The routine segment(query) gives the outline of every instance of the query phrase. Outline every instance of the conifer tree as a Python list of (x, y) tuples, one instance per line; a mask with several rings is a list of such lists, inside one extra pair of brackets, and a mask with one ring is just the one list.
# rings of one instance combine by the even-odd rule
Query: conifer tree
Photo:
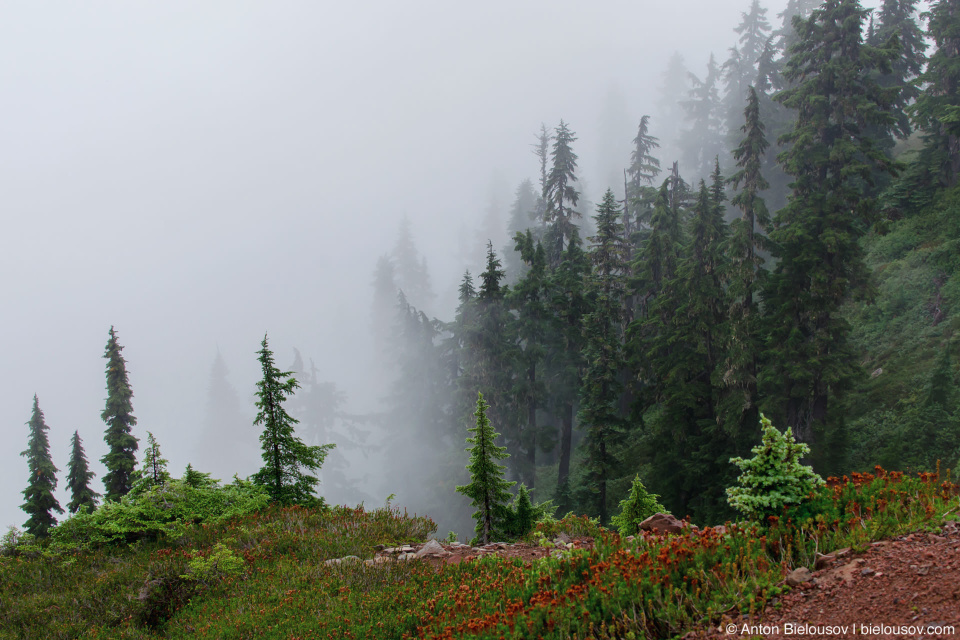
[(593, 245), (590, 255), (593, 268), (588, 280), (587, 293), (591, 300), (591, 309), (583, 318), (585, 369), (580, 394), (579, 422), (586, 431), (584, 442), (583, 484), (592, 496), (590, 510), (605, 524), (608, 520), (608, 482), (620, 473), (619, 450), (624, 439), (625, 421), (620, 411), (621, 383), (620, 374), (624, 366), (622, 347), (624, 310), (624, 278), (627, 266), (620, 214), (613, 192), (608, 189), (596, 213), (597, 236), (591, 238)]
[(114, 327), (111, 326), (104, 356), (107, 361), (106, 370), (107, 394), (106, 405), (101, 417), (107, 426), (104, 439), (110, 450), (101, 460), (108, 470), (103, 479), (105, 489), (104, 500), (109, 502), (118, 500), (129, 492), (132, 486), (136, 463), (135, 453), (138, 448), (138, 439), (132, 435), (132, 427), (137, 424), (131, 402), (133, 395), (128, 379), (126, 368), (126, 362), (121, 353), (123, 348), (118, 342)]
[(925, 133), (924, 164), (948, 186), (954, 184), (960, 171), (960, 81), (960, 0), (935, 0), (924, 15), (928, 21), (928, 36), (934, 41), (935, 49), (924, 72), (917, 78), (917, 83), (926, 87), (917, 99), (912, 111), (915, 122)]
[(781, 139), (793, 146), (780, 155), (784, 168), (794, 179), (791, 200), (776, 216), (771, 237), (778, 263), (764, 295), (770, 320), (767, 342), (770, 347), (764, 372), (766, 395), (779, 398), (778, 408), (799, 440), (810, 443), (816, 455), (815, 432), (827, 426), (829, 398), (840, 398), (857, 373), (856, 361), (847, 344), (848, 325), (839, 311), (852, 286), (864, 281), (866, 274), (858, 241), (875, 205), (864, 189), (873, 171), (894, 168), (864, 129), (869, 125), (880, 131), (893, 125), (889, 108), (897, 92), (880, 88), (872, 77), (878, 65), (894, 53), (861, 44), (861, 29), (867, 14), (856, 0), (828, 0), (806, 20), (794, 19), (800, 39), (783, 74), (794, 85), (777, 96), (780, 102), (799, 113), (795, 128)]
[[(624, 210), (624, 236), (629, 242), (637, 226), (641, 224), (649, 224), (648, 218), (643, 214), (648, 207), (644, 206), (651, 200), (651, 190), (654, 194), (656, 190), (650, 188), (654, 180), (661, 172), (660, 161), (650, 154), (660, 146), (658, 139), (649, 134), (649, 116), (643, 115), (640, 122), (637, 135), (633, 140), (634, 149), (631, 154), (631, 163), (627, 171), (626, 202)], [(628, 251), (627, 259), (631, 258)]]
[[(881, 87), (898, 89), (898, 94), (892, 104), (896, 120), (893, 130), (897, 138), (905, 139), (910, 136), (911, 126), (908, 115), (908, 108), (920, 95), (920, 88), (912, 81), (920, 75), (926, 61), (925, 51), (927, 47), (923, 33), (915, 19), (917, 0), (883, 0), (879, 13), (879, 25), (870, 44), (877, 46), (884, 46), (894, 37), (899, 50), (891, 61), (889, 71), (881, 71), (877, 80)], [(892, 147), (892, 141), (883, 146)]]
[(771, 26), (766, 17), (767, 9), (761, 6), (759, 0), (752, 0), (749, 12), (741, 12), (741, 22), (734, 30), (739, 35), (739, 47), (742, 58), (751, 68), (756, 69), (756, 66), (764, 51), (771, 35)]
[(431, 284), (429, 273), (424, 256), (421, 256), (414, 243), (410, 220), (407, 216), (403, 216), (399, 225), (396, 243), (391, 255), (398, 287), (403, 290), (408, 299), (413, 304), (421, 308), (428, 308), (435, 297)]
[(253, 424), (264, 426), (260, 438), (264, 465), (252, 478), (253, 482), (266, 488), (272, 500), (285, 505), (293, 504), (310, 505), (318, 502), (313, 492), (319, 478), (309, 474), (320, 468), (327, 454), (336, 445), (332, 444), (309, 446), (296, 436), (294, 430), (298, 421), (290, 416), (283, 407), (283, 403), (300, 387), (290, 372), (282, 372), (277, 368), (265, 334), (258, 353), (263, 377), (257, 384), (258, 413)]
[(521, 433), (521, 449), (525, 452), (523, 470), (526, 485), (533, 489), (535, 484), (536, 456), (540, 429), (537, 422), (537, 411), (543, 406), (546, 392), (544, 381), (540, 375), (545, 357), (548, 328), (547, 274), (546, 255), (540, 242), (534, 243), (533, 235), (529, 229), (523, 234), (518, 233), (515, 238), (516, 252), (526, 266), (526, 273), (509, 293), (509, 306), (516, 312), (515, 331), (519, 345), (517, 357), (520, 369), (517, 373), (515, 391), (520, 411), (526, 415)]
[(20, 507), (30, 516), (24, 525), (26, 532), (38, 537), (45, 537), (57, 521), (52, 512), (64, 513), (54, 494), (57, 484), (56, 474), (58, 470), (52, 462), (47, 434), (48, 429), (35, 394), (31, 419), (26, 423), (29, 427), (28, 448), (19, 454), (27, 458), (29, 477), (29, 484), (23, 492), (25, 503)]
[(499, 437), (486, 415), (487, 406), (482, 393), (478, 393), (475, 416), (476, 425), (467, 429), (475, 436), (466, 440), (469, 446), (470, 458), (467, 468), (470, 474), (470, 484), (456, 487), (456, 491), (468, 497), (477, 510), (474, 515), (477, 522), (475, 531), (481, 544), (488, 544), (491, 540), (491, 535), (499, 530), (506, 523), (510, 496), (509, 490), (516, 482), (508, 482), (503, 478), (505, 467), (496, 462), (509, 457), (505, 447), (497, 446), (495, 440)]
[[(510, 241), (515, 244), (515, 238), (518, 233), (523, 234), (532, 228), (537, 215), (537, 195), (530, 180), (526, 179), (521, 182), (515, 191), (513, 204), (510, 211), (510, 218), (507, 229)], [(528, 267), (519, 252), (513, 245), (504, 249), (504, 264), (508, 283), (512, 285), (524, 276)]]
[(144, 458), (142, 464), (141, 476), (150, 486), (162, 485), (170, 479), (170, 475), (167, 469), (168, 461), (162, 457), (159, 446), (152, 432), (148, 431), (147, 447), (144, 450)]
[[(490, 418), (500, 425), (512, 454), (518, 453), (522, 445), (513, 390), (514, 384), (513, 375), (516, 369), (516, 341), (514, 336), (515, 326), (506, 301), (510, 288), (502, 282), (506, 275), (493, 247), (488, 241), (486, 267), (481, 275), (476, 304), (476, 330), (472, 342), (473, 379), (489, 400)], [(518, 472), (519, 458), (513, 454), (512, 466)]]
[(90, 487), (90, 481), (96, 474), (89, 470), (88, 461), (86, 457), (78, 431), (75, 431), (71, 440), (71, 455), (68, 464), (68, 472), (67, 483), (71, 493), (71, 499), (67, 506), (69, 513), (76, 513), (82, 509), (91, 511), (97, 507), (99, 494)]
[(657, 298), (650, 324), (651, 344), (650, 361), (652, 370), (659, 373), (656, 388), (660, 407), (651, 424), (652, 486), (662, 494), (671, 510), (701, 518), (718, 519), (723, 509), (724, 466), (719, 464), (732, 454), (728, 436), (717, 426), (716, 394), (710, 378), (718, 362), (723, 342), (724, 306), (725, 293), (720, 277), (726, 267), (723, 249), (726, 233), (722, 202), (722, 179), (715, 170), (713, 194), (702, 180), (689, 226), (690, 245), (677, 263), (676, 274)]
[(719, 94), (720, 69), (711, 53), (707, 66), (706, 74), (702, 80), (693, 74), (689, 74), (692, 84), (692, 88), (689, 93), (689, 99), (681, 103), (686, 112), (689, 125), (682, 137), (682, 145), (685, 151), (686, 164), (697, 177), (706, 178), (709, 174), (715, 158), (723, 153), (722, 134), (721, 102)]
[(574, 219), (582, 216), (575, 208), (579, 201), (580, 193), (574, 186), (578, 179), (576, 173), (578, 156), (573, 152), (572, 144), (578, 139), (562, 119), (555, 132), (551, 155), (552, 165), (546, 179), (546, 204), (545, 219), (548, 225), (546, 248), (552, 265), (556, 265), (564, 248), (571, 238), (575, 227)]
[(557, 489), (558, 507), (563, 511), (573, 507), (569, 501), (569, 478), (572, 453), (574, 420), (577, 410), (577, 395), (581, 385), (581, 375), (584, 365), (583, 342), (583, 318), (589, 311), (589, 304), (584, 288), (585, 279), (590, 270), (589, 258), (582, 248), (582, 242), (576, 228), (556, 268), (551, 271), (548, 278), (547, 291), (552, 322), (549, 333), (546, 360), (548, 398), (547, 403), (549, 411), (558, 419), (558, 476)]
[(725, 332), (724, 358), (715, 374), (722, 392), (719, 408), (721, 420), (728, 432), (734, 435), (744, 433), (759, 420), (757, 381), (757, 361), (762, 347), (755, 297), (761, 285), (763, 259), (759, 256), (770, 222), (769, 214), (761, 194), (769, 185), (762, 175), (762, 165), (768, 144), (760, 117), (759, 97), (754, 88), (749, 87), (747, 107), (744, 111), (745, 123), (740, 129), (744, 137), (733, 154), (739, 169), (730, 179), (737, 193), (730, 202), (741, 210), (741, 215), (730, 224), (730, 234), (725, 253), (729, 258), (728, 269), (722, 276), (727, 285), (729, 304), (727, 311), (728, 325)]

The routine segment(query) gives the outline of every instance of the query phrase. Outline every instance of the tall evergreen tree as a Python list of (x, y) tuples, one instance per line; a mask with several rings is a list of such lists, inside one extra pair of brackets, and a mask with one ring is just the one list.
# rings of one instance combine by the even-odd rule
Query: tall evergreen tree
[(473, 438), (468, 437), (466, 442), (470, 445), (470, 458), (467, 468), (470, 473), (470, 484), (456, 487), (456, 491), (469, 498), (477, 510), (473, 516), (477, 520), (476, 531), (478, 541), (482, 544), (488, 544), (491, 540), (491, 536), (506, 524), (510, 494), (508, 489), (517, 483), (504, 480), (503, 475), (505, 467), (496, 462), (509, 457), (505, 447), (496, 446), (498, 436), (486, 414), (487, 405), (482, 393), (478, 393), (475, 416), (476, 424), (467, 430), (475, 434)]
[(71, 441), (71, 455), (68, 464), (68, 471), (67, 484), (71, 493), (71, 499), (67, 506), (68, 511), (72, 514), (84, 509), (91, 511), (97, 507), (99, 494), (90, 487), (90, 481), (96, 474), (90, 470), (78, 431), (74, 432)]
[(892, 170), (889, 160), (864, 130), (869, 125), (881, 130), (893, 124), (889, 108), (897, 92), (880, 88), (872, 77), (877, 65), (894, 53), (863, 45), (860, 33), (867, 14), (856, 0), (828, 0), (806, 20), (794, 19), (800, 39), (785, 70), (785, 78), (794, 85), (777, 96), (786, 106), (799, 112), (795, 128), (782, 139), (792, 146), (780, 156), (784, 168), (794, 179), (790, 203), (776, 215), (771, 236), (778, 263), (764, 295), (770, 320), (767, 342), (770, 347), (764, 372), (765, 396), (780, 399), (777, 407), (799, 440), (815, 445), (816, 433), (827, 425), (829, 397), (840, 398), (858, 372), (846, 339), (849, 327), (839, 311), (852, 286), (864, 281), (866, 274), (858, 241), (875, 205), (864, 189), (874, 170)]
[(28, 448), (19, 454), (27, 458), (29, 477), (29, 484), (23, 492), (25, 503), (20, 507), (30, 516), (24, 525), (26, 532), (38, 537), (45, 537), (57, 521), (53, 513), (64, 513), (54, 494), (57, 484), (56, 474), (58, 470), (52, 462), (47, 434), (48, 429), (35, 394), (31, 419), (26, 423), (29, 427)]
[(132, 486), (136, 462), (135, 452), (138, 448), (138, 439), (132, 435), (132, 427), (138, 423), (133, 413), (132, 400), (133, 394), (130, 386), (126, 369), (126, 362), (121, 352), (123, 348), (119, 343), (113, 326), (111, 326), (104, 356), (107, 361), (106, 370), (107, 396), (106, 405), (101, 417), (107, 426), (104, 437), (110, 451), (100, 459), (108, 470), (103, 479), (105, 490), (104, 501), (117, 501), (129, 492)]
[(908, 108), (920, 94), (920, 88), (912, 81), (920, 75), (926, 61), (925, 51), (927, 47), (923, 33), (915, 18), (917, 0), (883, 0), (879, 13), (879, 25), (876, 29), (872, 45), (883, 46), (895, 37), (900, 50), (892, 59), (889, 71), (879, 73), (878, 82), (884, 88), (896, 88), (899, 92), (892, 105), (896, 120), (893, 131), (897, 137), (903, 139), (911, 134), (911, 126), (908, 115)]
[(761, 338), (755, 299), (761, 285), (763, 260), (758, 253), (765, 245), (763, 232), (768, 232), (770, 217), (761, 194), (769, 185), (762, 175), (762, 165), (768, 145), (760, 117), (760, 104), (757, 92), (750, 86), (747, 105), (744, 111), (745, 123), (740, 129), (744, 136), (733, 154), (739, 169), (730, 179), (737, 193), (730, 202), (741, 210), (741, 216), (730, 224), (730, 234), (725, 253), (729, 258), (728, 268), (723, 277), (726, 283), (729, 306), (727, 313), (728, 325), (725, 332), (724, 358), (715, 374), (722, 392), (719, 410), (721, 421), (728, 432), (736, 436), (759, 422), (757, 378), (757, 363), (761, 348)]
[(253, 424), (264, 426), (260, 438), (264, 466), (251, 477), (255, 483), (265, 487), (272, 500), (281, 504), (298, 504), (309, 505), (317, 502), (314, 491), (319, 479), (307, 472), (314, 472), (320, 468), (327, 454), (336, 445), (332, 444), (309, 446), (296, 436), (294, 429), (298, 421), (290, 416), (283, 407), (283, 403), (300, 387), (290, 372), (282, 372), (277, 368), (265, 334), (258, 353), (263, 377), (257, 384), (258, 413)]
[(711, 382), (711, 375), (718, 362), (723, 342), (724, 291), (720, 277), (725, 268), (722, 250), (726, 232), (720, 195), (722, 178), (716, 177), (712, 194), (702, 180), (689, 225), (689, 246), (677, 264), (675, 277), (669, 280), (655, 302), (648, 324), (649, 361), (652, 370), (658, 373), (655, 386), (658, 406), (651, 416), (647, 458), (651, 460), (651, 485), (662, 491), (667, 506), (680, 513), (693, 515), (700, 519), (718, 520), (725, 510), (723, 499), (727, 461), (731, 453), (728, 437), (717, 424), (715, 390)]
[[(649, 116), (643, 115), (640, 122), (637, 135), (633, 140), (634, 147), (631, 156), (631, 162), (627, 171), (626, 204), (624, 210), (624, 237), (629, 238), (635, 229), (631, 228), (635, 219), (638, 223), (649, 223), (643, 216), (638, 214), (647, 208), (643, 206), (649, 198), (650, 186), (661, 171), (660, 162), (651, 152), (660, 147), (659, 141), (649, 133)], [(632, 209), (635, 215), (630, 215)]]
[(594, 244), (590, 254), (593, 269), (587, 283), (587, 292), (592, 304), (589, 312), (583, 318), (585, 368), (580, 394), (579, 424), (587, 431), (583, 443), (584, 457), (582, 478), (590, 496), (590, 512), (599, 516), (601, 523), (609, 522), (608, 482), (621, 473), (619, 455), (626, 424), (620, 409), (622, 386), (620, 375), (624, 365), (622, 348), (624, 311), (624, 279), (627, 268), (626, 254), (619, 208), (612, 191), (608, 189), (596, 213), (597, 235), (589, 240)]
[(398, 287), (403, 290), (408, 299), (413, 304), (421, 308), (428, 308), (435, 297), (426, 263), (425, 257), (421, 256), (415, 245), (411, 228), (411, 224), (407, 216), (403, 216), (399, 226), (396, 242), (391, 256), (395, 269), (395, 275)]
[(679, 141), (682, 133), (684, 121), (682, 114), (681, 103), (689, 98), (690, 84), (690, 75), (682, 55), (678, 51), (674, 51), (670, 58), (666, 67), (661, 75), (661, 83), (658, 90), (657, 107), (658, 121), (658, 130), (660, 134), (661, 142), (664, 146), (661, 157), (671, 161), (680, 158)]
[(761, 6), (759, 0), (752, 0), (749, 12), (742, 12), (740, 24), (733, 30), (739, 35), (739, 46), (741, 57), (751, 68), (756, 69), (757, 64), (764, 52), (771, 35), (771, 26), (766, 17), (767, 9)]
[(947, 185), (954, 184), (960, 172), (960, 0), (935, 0), (924, 15), (928, 21), (928, 36), (934, 41), (935, 49), (924, 72), (919, 77), (917, 82), (925, 88), (913, 107), (913, 116), (918, 126), (925, 132), (926, 148), (924, 152), (924, 164)]
[(509, 311), (506, 298), (510, 288), (504, 283), (505, 273), (492, 245), (488, 241), (486, 267), (481, 275), (476, 304), (476, 328), (471, 341), (472, 351), (473, 380), (489, 400), (490, 418), (502, 427), (512, 459), (511, 464), (514, 471), (518, 472), (521, 437), (513, 391), (517, 357), (513, 318)]
[(706, 74), (702, 80), (693, 74), (689, 74), (692, 84), (692, 88), (689, 93), (689, 99), (681, 103), (686, 112), (689, 125), (682, 137), (682, 144), (686, 163), (692, 173), (705, 179), (711, 171), (715, 158), (723, 153), (722, 132), (721, 103), (719, 95), (719, 86), (721, 71), (711, 53), (707, 66)]
[(576, 209), (581, 193), (574, 186), (578, 179), (576, 174), (578, 158), (571, 145), (578, 139), (562, 119), (555, 132), (551, 155), (552, 165), (546, 179), (546, 207), (545, 218), (549, 227), (546, 239), (546, 245), (551, 264), (556, 265), (565, 246), (570, 240), (576, 225), (573, 219), (582, 217)]
[(529, 229), (524, 234), (518, 233), (515, 238), (516, 252), (520, 256), (527, 268), (525, 275), (510, 292), (508, 299), (510, 308), (516, 312), (515, 331), (519, 345), (517, 357), (520, 369), (517, 373), (515, 392), (520, 410), (524, 416), (521, 438), (521, 447), (525, 454), (522, 477), (526, 486), (532, 489), (535, 485), (536, 455), (540, 438), (540, 428), (537, 421), (537, 411), (544, 406), (546, 390), (541, 374), (545, 355), (548, 329), (547, 273), (546, 254), (540, 242), (534, 243), (533, 235)]
[[(536, 226), (534, 222), (537, 216), (538, 197), (530, 180), (525, 178), (518, 186), (514, 194), (514, 201), (510, 211), (510, 218), (507, 229), (511, 242), (515, 243), (515, 238), (518, 233), (522, 234)], [(515, 283), (524, 276), (528, 268), (516, 247), (512, 245), (504, 249), (504, 263), (508, 284)]]
[(577, 393), (581, 386), (581, 374), (584, 365), (583, 342), (583, 319), (590, 308), (584, 288), (584, 282), (590, 270), (589, 258), (583, 250), (578, 230), (574, 228), (573, 234), (556, 268), (551, 271), (548, 277), (547, 286), (551, 323), (547, 340), (548, 347), (546, 357), (547, 408), (558, 420), (558, 460), (557, 505), (561, 511), (570, 509), (569, 480), (572, 454), (574, 422), (577, 411)]

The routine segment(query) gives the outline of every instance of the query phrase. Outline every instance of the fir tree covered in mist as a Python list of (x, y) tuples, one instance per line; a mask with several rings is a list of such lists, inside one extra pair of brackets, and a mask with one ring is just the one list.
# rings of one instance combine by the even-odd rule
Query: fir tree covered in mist
[(545, 184), (545, 197), (546, 203), (545, 218), (548, 228), (545, 243), (551, 264), (556, 265), (565, 246), (570, 242), (576, 227), (573, 219), (582, 217), (576, 209), (581, 194), (573, 185), (579, 180), (576, 174), (578, 156), (573, 152), (572, 144), (578, 139), (562, 119), (555, 131), (551, 153), (551, 165)]
[(944, 184), (951, 185), (955, 183), (960, 172), (960, 0), (936, 0), (924, 15), (928, 21), (928, 34), (935, 44), (935, 49), (926, 68), (917, 80), (926, 87), (913, 106), (912, 113), (918, 127), (924, 131), (926, 146), (923, 153), (924, 167), (939, 177)]
[(260, 438), (264, 466), (250, 478), (257, 484), (265, 487), (272, 500), (285, 505), (293, 504), (310, 505), (318, 502), (314, 492), (319, 479), (309, 473), (319, 469), (333, 444), (309, 446), (296, 436), (294, 429), (298, 421), (287, 413), (283, 404), (300, 386), (291, 373), (281, 371), (277, 368), (265, 334), (258, 353), (262, 371), (262, 379), (257, 383), (258, 411), (254, 424), (264, 426)]
[(20, 507), (30, 516), (24, 525), (26, 532), (38, 537), (46, 536), (50, 528), (56, 525), (57, 521), (53, 513), (64, 513), (54, 494), (57, 484), (56, 474), (58, 470), (53, 463), (50, 453), (47, 433), (48, 429), (36, 395), (34, 399), (31, 419), (26, 423), (29, 428), (28, 448), (19, 454), (27, 458), (29, 476), (28, 487), (22, 492), (26, 502)]
[(719, 93), (719, 85), (721, 78), (721, 71), (712, 53), (707, 64), (705, 75), (702, 80), (693, 74), (689, 74), (693, 85), (688, 99), (681, 103), (686, 112), (688, 125), (682, 136), (682, 145), (685, 151), (685, 163), (693, 175), (704, 178), (709, 175), (716, 157), (724, 154), (722, 131), (722, 108)]
[(535, 487), (536, 456), (540, 437), (540, 426), (537, 419), (537, 412), (545, 405), (546, 389), (542, 374), (548, 331), (549, 313), (547, 297), (547, 268), (546, 254), (540, 241), (534, 243), (533, 235), (529, 229), (524, 233), (518, 233), (515, 238), (516, 251), (526, 267), (526, 272), (508, 294), (509, 305), (516, 313), (515, 325), (519, 365), (514, 389), (523, 418), (520, 437), (520, 447), (524, 454), (521, 469), (525, 484), (531, 488)]
[(799, 114), (795, 128), (782, 139), (791, 145), (780, 157), (785, 170), (794, 178), (789, 204), (777, 213), (770, 236), (778, 263), (765, 288), (766, 309), (769, 320), (767, 355), (762, 387), (794, 433), (817, 454), (817, 434), (827, 428), (829, 399), (842, 397), (858, 373), (847, 341), (848, 325), (839, 310), (852, 288), (864, 284), (866, 274), (858, 241), (876, 203), (864, 191), (873, 171), (893, 169), (889, 160), (864, 130), (868, 125), (881, 132), (895, 125), (889, 110), (897, 92), (879, 87), (873, 72), (894, 54), (889, 50), (877, 50), (861, 42), (861, 29), (867, 14), (856, 0), (828, 0), (806, 20), (795, 19), (799, 40), (783, 75), (794, 84), (777, 96), (779, 101)]
[(96, 474), (89, 470), (88, 461), (77, 430), (71, 438), (71, 452), (68, 467), (67, 485), (70, 489), (71, 499), (67, 506), (68, 510), (71, 514), (76, 513), (82, 509), (90, 512), (97, 507), (100, 494), (94, 491), (90, 486), (90, 482)]
[(117, 501), (129, 492), (132, 487), (136, 463), (135, 453), (138, 448), (138, 439), (132, 435), (132, 427), (138, 423), (132, 412), (132, 393), (126, 369), (126, 362), (121, 353), (123, 348), (119, 343), (113, 326), (111, 326), (104, 356), (107, 361), (106, 370), (107, 393), (106, 406), (101, 416), (107, 427), (104, 437), (110, 451), (100, 459), (108, 470), (103, 479), (105, 488), (104, 501)]
[(590, 239), (593, 244), (590, 254), (592, 273), (587, 279), (586, 294), (590, 300), (590, 309), (583, 319), (585, 368), (580, 393), (579, 423), (586, 433), (583, 444), (584, 459), (582, 471), (582, 486), (586, 491), (590, 514), (599, 516), (601, 522), (606, 523), (609, 518), (608, 482), (621, 473), (620, 451), (625, 435), (626, 422), (621, 414), (620, 402), (622, 390), (620, 375), (625, 363), (622, 353), (624, 309), (624, 279), (628, 268), (619, 208), (612, 191), (608, 189), (596, 213), (597, 235)]
[(729, 261), (723, 277), (727, 286), (728, 307), (723, 360), (714, 374), (722, 391), (718, 407), (721, 420), (728, 432), (735, 437), (743, 434), (759, 421), (757, 377), (757, 366), (761, 351), (762, 337), (756, 298), (762, 286), (762, 259), (758, 253), (765, 245), (763, 232), (769, 228), (770, 217), (761, 194), (769, 185), (762, 174), (762, 167), (768, 144), (760, 117), (760, 104), (757, 92), (750, 86), (744, 112), (745, 124), (740, 128), (743, 136), (739, 146), (732, 153), (739, 169), (729, 180), (738, 191), (730, 202), (741, 211), (741, 216), (732, 221), (725, 251)]

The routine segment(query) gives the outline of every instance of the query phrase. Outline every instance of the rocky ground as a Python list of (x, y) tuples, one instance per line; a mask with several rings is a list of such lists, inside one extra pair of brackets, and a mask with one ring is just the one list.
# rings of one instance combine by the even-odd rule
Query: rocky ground
[(751, 638), (927, 638), (960, 639), (960, 527), (952, 521), (944, 527), (941, 534), (915, 533), (895, 539), (875, 543), (863, 553), (853, 554), (849, 550), (821, 557), (815, 570), (806, 575), (795, 571), (790, 582), (798, 582), (797, 586), (757, 616), (726, 616), (718, 627), (701, 629), (688, 635), (688, 639)]

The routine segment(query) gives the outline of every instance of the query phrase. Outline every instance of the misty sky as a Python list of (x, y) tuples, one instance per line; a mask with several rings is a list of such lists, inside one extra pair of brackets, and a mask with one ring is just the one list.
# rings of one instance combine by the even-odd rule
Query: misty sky
[[(465, 266), (458, 241), (465, 234), (482, 248), (487, 239), (473, 233), (493, 195), (507, 208), (515, 184), (538, 171), (530, 146), (542, 121), (552, 128), (563, 117), (580, 137), (575, 149), (593, 198), (605, 189), (603, 136), (620, 127), (627, 152), (641, 114), (654, 112), (661, 72), (671, 52), (681, 50), (690, 69), (700, 74), (711, 50), (722, 61), (736, 38), (732, 30), (749, 1), (487, 2), (416, 2), (5, 3), (0, 28), (0, 278), (4, 347), (0, 367), (0, 418), (6, 442), (0, 454), (0, 525), (22, 525), (27, 427), (34, 392), (46, 416), (63, 506), (69, 437), (79, 429), (102, 492), (104, 352), (108, 328), (115, 324), (128, 364), (140, 439), (152, 430), (177, 476), (191, 459), (204, 409), (210, 368), (218, 346), (231, 372), (231, 381), (245, 400), (254, 393), (259, 342), (267, 330), (280, 367), (291, 364), (295, 346), (348, 394), (350, 410), (362, 412), (375, 400), (364, 396), (372, 273), (377, 256), (391, 249), (401, 215), (408, 214), (419, 249), (425, 252), (441, 305)], [(765, 3), (774, 26), (783, 1)]]

